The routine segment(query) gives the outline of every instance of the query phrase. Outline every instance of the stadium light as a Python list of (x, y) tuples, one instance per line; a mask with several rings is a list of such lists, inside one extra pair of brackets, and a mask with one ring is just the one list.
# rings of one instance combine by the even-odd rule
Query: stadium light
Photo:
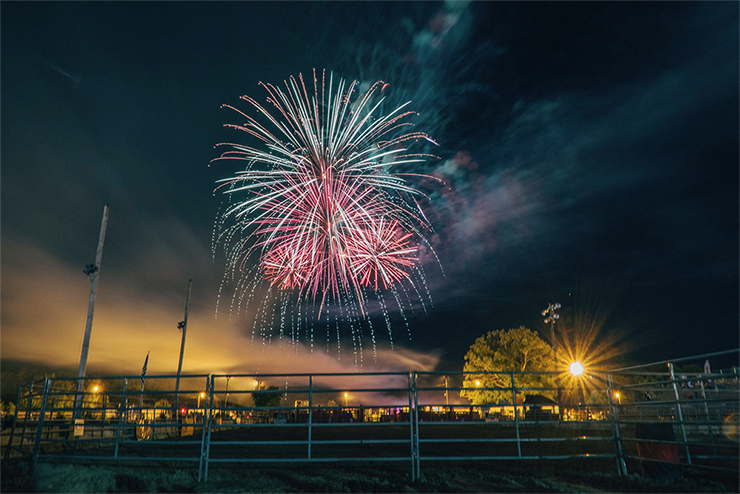
[(580, 361), (575, 361), (570, 364), (569, 369), (570, 373), (574, 376), (580, 376), (584, 373), (584, 368)]

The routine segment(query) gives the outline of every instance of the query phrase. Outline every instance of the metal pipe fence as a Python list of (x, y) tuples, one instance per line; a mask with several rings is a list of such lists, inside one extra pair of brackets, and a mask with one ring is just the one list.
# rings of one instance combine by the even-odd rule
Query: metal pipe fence
[[(665, 369), (656, 371), (656, 364), (590, 375), (591, 396), (568, 394), (551, 372), (445, 372), (182, 375), (180, 390), (175, 397), (175, 375), (146, 377), (145, 385), (139, 376), (86, 378), (80, 400), (75, 378), (48, 378), (21, 386), (3, 457), (22, 455), (29, 458), (33, 469), (38, 461), (70, 460), (159, 461), (198, 465), (198, 480), (207, 480), (210, 466), (226, 464), (374, 462), (407, 463), (413, 480), (421, 477), (422, 464), (480, 461), (509, 461), (574, 460), (615, 464), (620, 475), (659, 464), (737, 471), (740, 398), (737, 369), (707, 374), (677, 372), (672, 362), (660, 363)], [(461, 394), (496, 393), (497, 403), (461, 404)], [(666, 437), (641, 433), (651, 429), (670, 431)]]
[[(740, 450), (738, 443), (738, 432), (740, 424), (740, 386), (737, 363), (738, 349), (618, 369), (607, 373), (609, 399), (614, 410), (615, 426), (620, 433), (619, 468), (622, 473), (635, 470), (651, 473), (660, 472), (678, 475), (682, 466), (693, 468), (737, 473)], [(684, 370), (700, 368), (707, 357), (728, 357), (736, 363), (731, 368), (713, 372), (706, 367), (703, 372)], [(679, 370), (678, 363), (683, 363), (683, 370)]]

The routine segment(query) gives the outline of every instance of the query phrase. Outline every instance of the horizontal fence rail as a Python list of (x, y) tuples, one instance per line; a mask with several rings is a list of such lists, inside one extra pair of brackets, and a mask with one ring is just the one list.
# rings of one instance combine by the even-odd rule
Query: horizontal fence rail
[[(640, 469), (647, 474), (678, 475), (682, 466), (700, 469), (738, 473), (739, 450), (738, 433), (740, 422), (740, 385), (737, 365), (738, 349), (625, 368), (610, 372), (607, 376), (608, 392), (616, 429), (619, 435), (618, 468), (625, 473), (629, 470), (627, 462), (631, 461), (632, 469)], [(736, 364), (728, 369), (713, 371), (708, 366), (708, 357), (731, 357)], [(704, 371), (687, 370), (692, 368)]]
[[(649, 473), (658, 468), (702, 468), (738, 472), (738, 422), (740, 402), (737, 367), (715, 372), (679, 372), (671, 361), (588, 375), (575, 384), (552, 372), (438, 372), (191, 375), (181, 376), (177, 395), (176, 375), (84, 378), (81, 392), (77, 390), (78, 378), (47, 378), (20, 387), (11, 426), (3, 430), (3, 457), (28, 456), (33, 470), (38, 461), (99, 460), (119, 462), (164, 461), (198, 467), (198, 480), (208, 480), (209, 466), (224, 464), (375, 462), (408, 463), (413, 480), (420, 478), (423, 463), (517, 460), (576, 460), (615, 465), (620, 476), (638, 470)], [(738, 350), (711, 355), (738, 356)], [(461, 405), (461, 394), (471, 401)], [(681, 360), (693, 363), (700, 356)]]

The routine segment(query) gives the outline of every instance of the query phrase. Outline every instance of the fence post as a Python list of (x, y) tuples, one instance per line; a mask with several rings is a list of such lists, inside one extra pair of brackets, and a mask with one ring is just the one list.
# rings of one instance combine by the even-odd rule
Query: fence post
[(17, 421), (18, 414), (18, 410), (20, 403), (20, 399), (22, 392), (22, 386), (19, 386), (18, 393), (11, 430), (8, 443), (5, 452), (4, 459), (9, 459), (10, 451), (12, 447), (13, 437), (14, 439), (14, 433)]
[(25, 439), (27, 424), (30, 416), (30, 412), (32, 401), (34, 383), (29, 384), (29, 389), (27, 397), (26, 409), (24, 417), (23, 426), (21, 433), (21, 437), (19, 446), (19, 450), (22, 454), (23, 450), (22, 450)]
[(413, 384), (414, 406), (415, 439), (414, 451), (414, 455), (416, 464), (416, 470), (417, 476), (420, 480), (420, 456), (419, 433), (418, 405), (417, 373), (414, 370), (413, 377)]
[(615, 455), (619, 476), (628, 475), (627, 470), (623, 455), (621, 436), (619, 424), (618, 410), (613, 401), (613, 378), (611, 374), (604, 374), (604, 382), (606, 389), (606, 393), (608, 406), (610, 417), (615, 450)]
[(522, 456), (521, 449), (520, 434), (518, 417), (518, 413), (516, 399), (516, 389), (514, 376), (514, 372), (510, 373), (512, 391), (513, 397), (514, 412), (515, 428), (516, 432), (517, 444), (518, 456), (520, 457)]
[(127, 378), (124, 378), (123, 385), (121, 400), (119, 407), (119, 415), (114, 454), (114, 458), (118, 458), (119, 445), (121, 434), (122, 423), (123, 417), (127, 415), (126, 397), (127, 383)]
[(308, 460), (311, 460), (312, 434), (312, 416), (313, 382), (313, 376), (309, 374), (309, 397), (308, 420), (308, 433), (307, 456)]
[(684, 449), (685, 449), (687, 458), (687, 462), (690, 466), (692, 464), (691, 459), (685, 428), (680, 401), (680, 397), (677, 389), (675, 377), (674, 372), (674, 367), (672, 363), (668, 363), (672, 383), (673, 387), (676, 404), (676, 408), (682, 433)]
[(43, 396), (39, 415), (38, 424), (34, 446), (30, 472), (31, 476), (34, 474), (40, 450), (40, 445), (46, 409), (48, 395), (51, 379), (47, 376), (45, 379)]
[(409, 416), (410, 432), (410, 448), (411, 470), (411, 476), (412, 482), (415, 482), (418, 478), (415, 467), (415, 452), (414, 429), (412, 417), (413, 399), (412, 372), (409, 372), (408, 375)]
[(713, 447), (713, 454), (716, 458), (717, 454), (715, 446), (714, 448), (713, 426), (709, 410), (703, 379), (698, 379), (701, 387), (702, 396), (704, 403), (705, 413), (706, 415), (708, 432), (710, 437), (710, 441)]
[(211, 427), (213, 412), (213, 404), (215, 392), (214, 388), (215, 382), (215, 376), (209, 374), (209, 381), (210, 383), (208, 388), (210, 393), (208, 412), (208, 418), (206, 438), (206, 448), (205, 457), (202, 458), (201, 462), (204, 463), (204, 481), (207, 482), (208, 476), (208, 470), (210, 449)]
[[(199, 467), (198, 482), (200, 482), (202, 477), (203, 469), (203, 465), (205, 456), (206, 432), (206, 423), (207, 409), (208, 395), (204, 401), (202, 411), (202, 426), (201, 449), (199, 463)], [(206, 378), (206, 392), (207, 390), (210, 397), (210, 389), (211, 391), (210, 382), (210, 373)]]

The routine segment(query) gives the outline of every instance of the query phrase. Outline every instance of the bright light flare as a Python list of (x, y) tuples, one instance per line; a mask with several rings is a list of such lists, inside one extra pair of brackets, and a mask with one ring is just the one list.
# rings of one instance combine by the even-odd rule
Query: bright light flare
[(569, 369), (570, 373), (574, 376), (581, 376), (584, 372), (584, 368), (582, 364), (578, 361), (575, 361), (570, 364)]
[(628, 342), (623, 340), (624, 333), (616, 329), (611, 329), (607, 332), (603, 331), (605, 315), (601, 314), (592, 315), (586, 312), (578, 312), (574, 315), (572, 326), (568, 328), (567, 337), (563, 338), (559, 351), (558, 358), (559, 380), (564, 389), (564, 393), (572, 397), (579, 402), (589, 402), (594, 392), (595, 403), (606, 402), (606, 396), (599, 396), (599, 390), (603, 389), (602, 373), (607, 369), (615, 367), (615, 359), (620, 357), (628, 348)]

